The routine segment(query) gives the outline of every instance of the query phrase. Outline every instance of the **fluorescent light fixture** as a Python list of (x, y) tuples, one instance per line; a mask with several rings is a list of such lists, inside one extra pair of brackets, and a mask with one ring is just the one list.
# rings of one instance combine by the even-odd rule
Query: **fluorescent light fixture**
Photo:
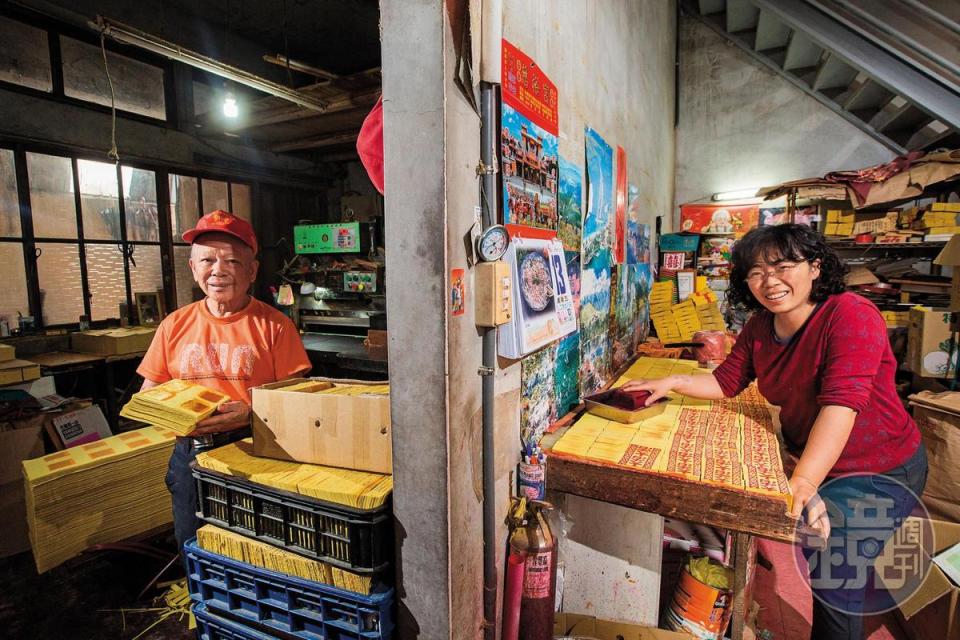
[(328, 103), (302, 92), (271, 81), (246, 71), (223, 63), (153, 35), (104, 17), (98, 16), (96, 21), (89, 23), (90, 27), (119, 42), (135, 46), (153, 53), (208, 72), (237, 83), (289, 101), (311, 110), (322, 112), (327, 111)]
[(727, 201), (749, 199), (756, 198), (758, 189), (754, 188), (743, 189), (726, 192), (720, 192), (712, 194), (712, 201)]
[(227, 92), (222, 106), (222, 110), (225, 117), (233, 119), (238, 117), (239, 113), (239, 110), (237, 102), (232, 92)]

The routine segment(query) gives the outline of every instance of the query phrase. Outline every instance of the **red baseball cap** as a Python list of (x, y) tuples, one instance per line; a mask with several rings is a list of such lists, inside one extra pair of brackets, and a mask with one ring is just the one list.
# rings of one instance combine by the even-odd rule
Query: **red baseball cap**
[(258, 243), (252, 225), (248, 222), (228, 212), (221, 210), (215, 210), (201, 217), (195, 228), (184, 232), (182, 236), (184, 241), (192, 244), (198, 236), (206, 233), (217, 232), (231, 235), (242, 241), (252, 249), (255, 255), (258, 250)]

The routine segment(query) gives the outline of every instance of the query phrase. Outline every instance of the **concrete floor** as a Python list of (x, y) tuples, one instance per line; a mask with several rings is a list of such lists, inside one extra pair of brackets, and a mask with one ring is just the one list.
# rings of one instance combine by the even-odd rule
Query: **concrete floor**
[[(5, 638), (29, 638), (33, 640), (133, 640), (157, 619), (157, 613), (122, 613), (116, 610), (159, 606), (152, 600), (161, 595), (161, 590), (153, 588), (141, 599), (136, 599), (139, 593), (165, 563), (142, 555), (116, 551), (86, 553), (42, 575), (38, 575), (29, 551), (0, 560), (0, 582), (3, 586), (0, 602), (0, 635)], [(195, 638), (194, 632), (187, 629), (187, 621), (171, 618), (140, 636), (137, 640), (185, 640)], [(178, 564), (165, 574), (162, 580), (170, 580), (183, 576), (182, 565)], [(168, 552), (174, 547), (166, 538), (150, 541)]]

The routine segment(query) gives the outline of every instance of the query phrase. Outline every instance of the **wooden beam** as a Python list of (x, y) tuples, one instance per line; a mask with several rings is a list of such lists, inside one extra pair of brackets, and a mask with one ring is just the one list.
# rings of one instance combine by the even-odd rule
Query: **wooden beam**
[(302, 73), (329, 80), (335, 80), (341, 77), (331, 72), (319, 68), (306, 63), (290, 59), (281, 54), (271, 55), (266, 54), (261, 58), (269, 63)]
[(320, 113), (301, 108), (296, 105), (288, 104), (252, 113), (247, 119), (232, 126), (228, 125), (225, 130), (234, 132), (268, 125), (331, 114), (355, 109), (371, 107), (376, 101), (380, 94), (380, 89), (376, 88), (363, 93), (353, 94), (347, 94), (328, 99), (326, 109)]
[(271, 151), (278, 153), (310, 149), (336, 145), (356, 141), (359, 131), (344, 131), (320, 135), (299, 139), (277, 144), (270, 147)]

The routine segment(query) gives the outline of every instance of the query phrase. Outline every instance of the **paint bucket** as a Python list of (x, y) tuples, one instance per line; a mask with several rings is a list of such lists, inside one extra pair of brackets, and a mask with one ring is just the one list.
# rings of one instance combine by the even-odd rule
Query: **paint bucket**
[(518, 495), (533, 500), (543, 500), (545, 496), (545, 463), (533, 464), (521, 462), (518, 465)]
[(689, 565), (685, 565), (682, 571), (672, 600), (666, 613), (666, 625), (668, 629), (689, 634), (701, 640), (718, 640), (723, 637), (732, 614), (732, 591), (713, 587), (695, 578), (690, 572)]

